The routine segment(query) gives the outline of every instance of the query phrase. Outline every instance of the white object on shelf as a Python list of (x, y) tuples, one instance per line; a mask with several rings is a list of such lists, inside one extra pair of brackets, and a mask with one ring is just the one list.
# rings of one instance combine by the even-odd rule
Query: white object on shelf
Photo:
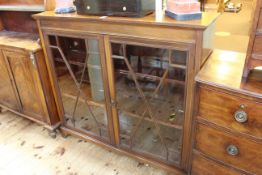
[(156, 21), (161, 21), (163, 17), (163, 0), (155, 0), (155, 13)]

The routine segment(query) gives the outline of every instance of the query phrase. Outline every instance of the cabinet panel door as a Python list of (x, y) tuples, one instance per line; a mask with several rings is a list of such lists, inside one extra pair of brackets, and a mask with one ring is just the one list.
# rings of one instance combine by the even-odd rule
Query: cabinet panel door
[(108, 120), (106, 90), (103, 78), (103, 67), (102, 63), (103, 59), (102, 52), (100, 52), (101, 47), (101, 43), (99, 38), (95, 36), (77, 37), (73, 37), (65, 35), (61, 35), (49, 35), (47, 45), (49, 53), (49, 57), (52, 64), (53, 72), (55, 79), (57, 94), (59, 94), (59, 103), (60, 109), (63, 114), (64, 121), (64, 125), (69, 128), (76, 131), (104, 141), (110, 141), (111, 138), (109, 129)]
[(188, 51), (171, 47), (167, 49), (166, 45), (151, 45), (147, 43), (135, 43), (114, 39), (111, 43), (111, 51), (112, 55), (111, 62), (113, 68), (114, 86), (115, 94), (110, 98), (114, 99), (118, 116), (120, 135), (119, 143), (122, 148), (129, 150), (148, 157), (174, 165), (180, 166), (185, 105), (186, 76), (187, 77), (186, 71)]
[(42, 115), (43, 117), (44, 113), (43, 107), (41, 101), (41, 94), (39, 90), (39, 87), (36, 80), (37, 71), (36, 67), (32, 63), (30, 59), (28, 54), (26, 54), (18, 52), (14, 52), (4, 51), (4, 55), (8, 61), (10, 65), (11, 72), (19, 95), (22, 107), (23, 113), (38, 120), (42, 120)]
[(7, 107), (17, 111), (19, 110), (19, 108), (16, 96), (14, 92), (14, 91), (10, 77), (8, 71), (7, 66), (8, 66), (5, 62), (5, 60), (3, 56), (3, 54), (0, 50), (0, 104), (1, 104)]

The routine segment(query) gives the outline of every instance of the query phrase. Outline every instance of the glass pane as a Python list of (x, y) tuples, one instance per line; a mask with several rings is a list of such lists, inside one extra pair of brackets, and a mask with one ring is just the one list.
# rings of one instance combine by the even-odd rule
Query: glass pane
[(84, 39), (53, 36), (49, 36), (50, 46), (52, 53), (58, 83), (63, 105), (66, 124), (69, 126), (105, 139), (108, 139), (107, 115), (106, 114), (103, 83), (98, 40), (94, 39)]
[(117, 106), (119, 114), (121, 141), (121, 146), (136, 152), (150, 156), (154, 158), (174, 164), (179, 164), (180, 158), (182, 139), (182, 128), (184, 116), (184, 106), (186, 70), (187, 57), (188, 53), (185, 51), (156, 48), (142, 46), (128, 45), (112, 43), (112, 50), (115, 75), (117, 99)]

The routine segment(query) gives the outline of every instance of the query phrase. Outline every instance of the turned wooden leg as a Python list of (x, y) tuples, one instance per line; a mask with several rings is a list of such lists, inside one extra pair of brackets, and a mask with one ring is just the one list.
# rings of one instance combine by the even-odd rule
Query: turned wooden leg
[(56, 130), (50, 130), (49, 133), (48, 133), (51, 138), (55, 139), (56, 137)]

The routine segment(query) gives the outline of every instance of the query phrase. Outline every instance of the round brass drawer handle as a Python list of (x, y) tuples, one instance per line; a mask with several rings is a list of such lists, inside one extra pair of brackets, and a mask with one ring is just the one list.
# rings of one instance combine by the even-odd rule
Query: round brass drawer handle
[(248, 116), (246, 112), (242, 110), (239, 110), (235, 112), (234, 117), (236, 121), (240, 123), (244, 123), (248, 120)]
[(231, 144), (226, 148), (227, 153), (232, 156), (235, 156), (239, 154), (239, 150), (238, 149), (235, 145)]

